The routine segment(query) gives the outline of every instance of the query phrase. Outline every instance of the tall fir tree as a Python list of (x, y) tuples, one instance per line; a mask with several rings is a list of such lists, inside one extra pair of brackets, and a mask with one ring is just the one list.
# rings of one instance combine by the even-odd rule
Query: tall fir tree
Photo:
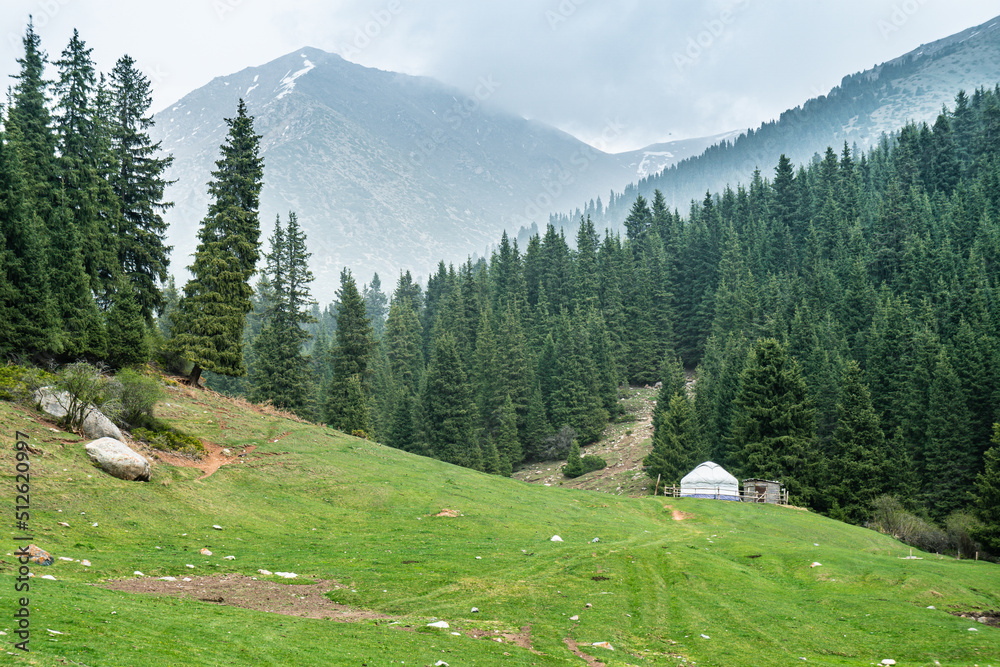
[[(198, 234), (199, 244), (190, 270), (192, 274), (173, 320), (172, 348), (193, 364), (189, 380), (195, 386), (203, 369), (225, 376), (241, 377), (246, 375), (243, 334), (247, 315), (253, 308), (250, 280), (255, 271), (259, 250), (258, 198), (262, 183), (263, 162), (259, 155), (259, 135), (254, 134), (252, 117), (247, 116), (245, 104), (240, 100), (235, 118), (226, 119), (229, 131), (208, 189), (213, 198)], [(137, 290), (144, 310), (152, 301), (143, 301), (143, 284), (141, 280)]]
[[(148, 133), (153, 124), (153, 116), (147, 115), (152, 102), (149, 79), (138, 70), (134, 60), (126, 55), (118, 60), (110, 76), (111, 150), (115, 170), (110, 176), (111, 186), (120, 205), (121, 214), (111, 232), (118, 241), (118, 266), (128, 280), (132, 283), (145, 319), (151, 322), (153, 314), (163, 306), (163, 299), (159, 285), (166, 280), (170, 248), (164, 244), (167, 225), (160, 214), (173, 204), (164, 200), (164, 191), (168, 182), (164, 177), (165, 170), (172, 164), (173, 156), (158, 157), (161, 147), (160, 142), (152, 142)], [(219, 183), (215, 181), (209, 185), (211, 195), (219, 197), (213, 187)], [(258, 189), (260, 177), (257, 173)]]
[(250, 374), (251, 398), (256, 401), (270, 400), (275, 406), (291, 410), (302, 416), (311, 416), (310, 401), (314, 388), (311, 360), (302, 352), (309, 335), (304, 326), (315, 321), (310, 310), (315, 303), (310, 294), (309, 285), (314, 279), (308, 267), (308, 259), (311, 255), (306, 248), (306, 236), (298, 223), (296, 214), (290, 211), (287, 225), (283, 230), (280, 218), (276, 219), (274, 232), (270, 240), (270, 251), (267, 256), (266, 275), (269, 279), (273, 296), (262, 330), (253, 342), (256, 363)]
[(761, 339), (752, 347), (740, 379), (740, 388), (735, 400), (730, 439), (739, 452), (742, 473), (746, 476), (780, 480), (798, 502), (813, 503), (815, 491), (815, 465), (819, 456), (813, 446), (814, 430), (814, 412), (805, 383), (794, 360), (789, 357), (784, 347), (775, 339)]
[[(345, 268), (340, 275), (340, 287), (337, 293), (338, 302), (336, 342), (332, 355), (332, 372), (329, 386), (325, 389), (324, 417), (329, 426), (348, 433), (364, 428), (367, 424), (367, 416), (363, 425), (357, 417), (363, 412), (367, 415), (368, 387), (370, 377), (369, 360), (375, 344), (364, 304), (352, 274)], [(365, 407), (362, 411), (358, 403), (363, 403)]]

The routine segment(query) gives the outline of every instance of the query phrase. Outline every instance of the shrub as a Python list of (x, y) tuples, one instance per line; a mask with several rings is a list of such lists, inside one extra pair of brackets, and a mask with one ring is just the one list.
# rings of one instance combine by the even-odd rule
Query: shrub
[(362, 429), (354, 429), (351, 433), (352, 436), (368, 440), (368, 434)]
[(23, 402), (30, 400), (35, 392), (42, 387), (56, 382), (56, 375), (37, 368), (9, 364), (0, 368), (0, 400)]
[(568, 478), (575, 478), (596, 470), (602, 469), (607, 466), (604, 459), (595, 455), (580, 456), (580, 451), (579, 444), (574, 440), (571, 445), (568, 457), (567, 462), (563, 469), (563, 474)]
[(938, 553), (949, 550), (948, 534), (928, 521), (906, 510), (896, 497), (885, 495), (876, 499), (873, 503), (874, 519), (870, 527), (910, 545), (925, 551)]
[(949, 541), (959, 556), (971, 557), (976, 553), (984, 551), (983, 547), (973, 537), (982, 527), (981, 522), (971, 513), (959, 510), (951, 513), (946, 519), (945, 527)]
[(160, 384), (156, 379), (145, 376), (131, 369), (124, 369), (117, 374), (116, 378), (120, 386), (120, 410), (119, 417), (121, 424), (131, 428), (137, 426), (149, 426), (152, 420), (154, 405), (163, 398), (164, 393)]
[(67, 392), (69, 398), (66, 415), (62, 420), (63, 425), (71, 430), (78, 429), (93, 407), (97, 409), (114, 421), (120, 409), (120, 384), (107, 376), (102, 366), (96, 366), (80, 361), (66, 366), (58, 373), (55, 384), (57, 389)]
[(191, 455), (200, 458), (205, 452), (204, 446), (198, 439), (168, 427), (161, 430), (152, 430), (144, 428), (137, 428), (132, 431), (132, 436), (154, 448)]

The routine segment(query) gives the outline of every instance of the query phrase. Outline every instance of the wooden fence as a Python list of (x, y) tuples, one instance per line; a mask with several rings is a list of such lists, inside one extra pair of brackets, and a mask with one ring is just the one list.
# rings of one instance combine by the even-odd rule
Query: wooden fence
[[(721, 496), (730, 497), (733, 495), (738, 495), (741, 502), (760, 503), (765, 503), (766, 501), (763, 493), (759, 494), (755, 492), (747, 492), (740, 490), (738, 494), (722, 493), (718, 487), (715, 491), (716, 500)], [(661, 495), (667, 497), (681, 497), (681, 490), (679, 486), (675, 485), (668, 486), (664, 485), (660, 490), (659, 479), (653, 495)], [(776, 502), (770, 504), (789, 505), (789, 500), (788, 493), (786, 489), (782, 489)], [(710, 494), (698, 494), (704, 496), (706, 496)]]

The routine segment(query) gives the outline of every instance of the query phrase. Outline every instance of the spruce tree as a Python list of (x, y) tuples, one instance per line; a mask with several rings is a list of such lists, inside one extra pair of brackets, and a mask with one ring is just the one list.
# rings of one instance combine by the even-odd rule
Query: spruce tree
[(0, 310), (4, 316), (5, 324), (0, 330), (4, 337), (0, 341), (0, 352), (9, 353), (57, 352), (59, 344), (59, 321), (56, 304), (49, 289), (48, 256), (44, 223), (33, 208), (24, 169), (26, 151), (18, 126), (9, 115), (5, 130), (0, 136), (0, 227), (6, 251), (3, 267), (4, 288), (0, 293), (4, 301)]
[(270, 241), (266, 272), (272, 293), (272, 302), (265, 314), (263, 328), (253, 343), (255, 364), (250, 373), (251, 399), (257, 401), (269, 400), (277, 407), (289, 409), (300, 415), (307, 415), (314, 382), (310, 359), (302, 354), (302, 350), (309, 336), (304, 326), (314, 321), (310, 307), (315, 304), (310, 295), (309, 286), (314, 277), (308, 267), (309, 254), (306, 249), (306, 237), (298, 224), (295, 212), (289, 212), (287, 228), (282, 229), (280, 217), (275, 221), (275, 229)]
[(374, 340), (381, 341), (385, 332), (388, 312), (388, 299), (381, 287), (381, 281), (377, 272), (373, 276), (371, 282), (363, 287), (362, 294), (366, 309), (366, 313), (371, 323)]
[(974, 537), (983, 542), (995, 554), (1000, 554), (1000, 424), (995, 424), (992, 440), (992, 447), (985, 452), (983, 459), (984, 466), (983, 471), (976, 477), (975, 494), (975, 504), (982, 527)]
[(422, 437), (432, 455), (441, 460), (472, 468), (482, 467), (482, 454), (479, 447), (477, 429), (478, 417), (470, 386), (461, 363), (454, 337), (447, 333), (442, 333), (434, 340), (431, 361), (427, 370), (423, 394), (420, 398), (423, 412)]
[(332, 356), (332, 373), (330, 383), (325, 392), (324, 415), (328, 425), (347, 433), (363, 427), (357, 419), (361, 412), (358, 403), (363, 402), (367, 405), (370, 375), (369, 363), (374, 344), (371, 326), (366, 314), (365, 306), (351, 272), (345, 268), (340, 275), (340, 287), (336, 294), (338, 300), (336, 342)]
[(678, 483), (680, 479), (704, 458), (704, 454), (694, 408), (690, 400), (684, 392), (669, 393), (671, 388), (665, 383), (659, 393), (653, 419), (654, 428), (653, 449), (643, 462), (648, 476), (654, 480), (660, 478), (664, 484), (671, 483)]
[(794, 360), (787, 355), (784, 346), (774, 339), (760, 339), (751, 350), (740, 378), (740, 388), (735, 400), (730, 440), (738, 450), (742, 473), (746, 476), (780, 480), (800, 502), (812, 503), (815, 490), (814, 470), (818, 454), (813, 450), (814, 412), (805, 383)]
[(107, 359), (112, 367), (117, 369), (144, 364), (150, 358), (150, 348), (144, 316), (133, 289), (132, 284), (120, 279), (115, 290), (111, 294), (111, 303), (106, 315), (107, 327), (107, 344), (108, 350)]
[[(111, 186), (121, 206), (121, 215), (112, 231), (118, 242), (118, 266), (133, 286), (145, 319), (151, 322), (153, 313), (163, 306), (163, 297), (158, 285), (166, 280), (170, 249), (164, 242), (167, 226), (160, 214), (173, 204), (163, 200), (166, 184), (164, 173), (174, 160), (172, 156), (158, 157), (160, 142), (153, 143), (147, 133), (153, 124), (152, 116), (147, 115), (152, 102), (149, 79), (137, 69), (134, 59), (126, 55), (117, 61), (110, 78), (111, 148), (115, 169), (111, 177)], [(220, 369), (239, 371), (243, 361), (231, 364), (208, 361)], [(214, 180), (209, 186), (210, 193), (218, 199), (220, 182)], [(210, 206), (210, 218), (219, 218)], [(209, 235), (213, 241), (221, 232), (213, 232)], [(235, 247), (217, 251), (230, 252), (239, 249)], [(227, 294), (227, 298), (238, 297), (235, 293)], [(260, 178), (259, 172), (256, 176), (258, 191)], [(218, 225), (221, 221), (217, 219), (211, 225)], [(236, 137), (230, 131), (230, 141)], [(199, 236), (203, 244), (209, 242)]]
[[(240, 100), (235, 118), (226, 119), (229, 131), (208, 189), (213, 198), (198, 234), (199, 244), (190, 270), (192, 274), (173, 320), (172, 348), (193, 364), (189, 382), (196, 386), (203, 369), (225, 376), (241, 377), (246, 375), (243, 348), (243, 334), (247, 315), (252, 309), (250, 280), (254, 272), (259, 250), (258, 197), (262, 182), (262, 160), (258, 157), (260, 137), (253, 132), (253, 117), (246, 116), (246, 107)], [(142, 280), (136, 286), (145, 316), (154, 303)], [(159, 303), (161, 297), (157, 289), (155, 302)], [(150, 210), (144, 206), (135, 211)], [(147, 171), (153, 167), (147, 162)]]
[(833, 435), (830, 456), (830, 478), (827, 490), (836, 500), (841, 517), (852, 523), (859, 524), (868, 519), (871, 502), (878, 496), (896, 491), (886, 485), (890, 467), (897, 464), (888, 460), (885, 439), (878, 417), (872, 405), (869, 390), (862, 377), (862, 372), (857, 363), (852, 360), (846, 366), (839, 400), (837, 404), (837, 423)]
[(513, 466), (519, 464), (523, 458), (522, 446), (518, 438), (517, 415), (515, 407), (509, 395), (505, 399), (499, 415), (499, 430), (496, 442), (496, 447), (500, 456), (501, 465), (500, 474), (508, 477), (512, 474)]

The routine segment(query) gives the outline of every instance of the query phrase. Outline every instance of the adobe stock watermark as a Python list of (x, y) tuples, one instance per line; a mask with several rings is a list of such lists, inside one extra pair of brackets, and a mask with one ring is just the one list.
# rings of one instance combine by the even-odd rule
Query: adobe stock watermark
[(19, 650), (29, 653), (30, 631), (30, 614), (28, 593), (30, 593), (30, 569), (31, 555), (28, 547), (33, 540), (31, 535), (30, 512), (31, 506), (30, 449), (27, 434), (17, 431), (15, 450), (14, 515), (17, 534), (14, 538), (14, 542), (20, 544), (14, 554), (18, 562), (17, 576), (14, 581), (14, 599), (16, 609), (13, 614), (16, 628), (13, 633), (21, 640), (13, 645)]
[(213, 7), (219, 20), (224, 20), (228, 14), (234, 11), (243, 4), (244, 0), (213, 0)]
[(554, 9), (548, 9), (545, 13), (545, 17), (551, 30), (556, 31), (560, 25), (568, 21), (576, 12), (579, 7), (587, 1), (585, 0), (561, 0)]
[(523, 216), (514, 215), (514, 223), (529, 228), (532, 222), (539, 222), (540, 218), (553, 208), (556, 203), (566, 192), (566, 188), (574, 184), (579, 176), (588, 170), (590, 166), (598, 157), (598, 151), (605, 151), (611, 141), (620, 136), (626, 128), (625, 124), (616, 118), (606, 123), (600, 135), (594, 142), (595, 148), (583, 148), (575, 152), (570, 158), (570, 169), (556, 168), (551, 177), (541, 180), (541, 190), (534, 197), (526, 199)]
[[(53, 19), (58, 15), (62, 8), (69, 4), (74, 0), (38, 0), (34, 5), (34, 10), (29, 13), (35, 29), (39, 29), (43, 28)], [(12, 49), (16, 49), (23, 46), (24, 31), (20, 32), (9, 31), (7, 35), (7, 39)]]
[(403, 6), (402, 0), (389, 0), (383, 8), (370, 11), (369, 20), (355, 26), (353, 36), (348, 44), (340, 46), (337, 50), (344, 59), (354, 59), (364, 50), (370, 46), (391, 24), (396, 16), (401, 13)]
[(735, 0), (715, 17), (703, 23), (704, 29), (693, 36), (689, 35), (684, 51), (675, 52), (673, 58), (675, 66), (680, 71), (692, 66), (699, 60), (703, 53), (712, 47), (715, 43), (725, 32), (727, 27), (733, 24), (738, 14), (749, 6), (751, 0)]
[[(473, 116), (480, 108), (483, 102), (492, 97), (502, 84), (495, 80), (492, 74), (480, 77), (471, 97), (455, 101), (454, 105), (445, 111), (442, 117), (443, 122), (447, 124), (452, 132), (458, 131), (467, 119)], [(438, 127), (426, 135), (416, 140), (415, 150), (410, 152), (409, 157), (411, 164), (418, 167), (423, 165), (427, 158), (431, 156), (447, 139), (448, 134), (444, 128)]]
[(904, 0), (904, 2), (892, 5), (892, 11), (888, 17), (880, 18), (876, 23), (880, 33), (884, 39), (888, 39), (889, 35), (898, 31), (918, 12), (922, 5), (926, 4), (927, 0)]

